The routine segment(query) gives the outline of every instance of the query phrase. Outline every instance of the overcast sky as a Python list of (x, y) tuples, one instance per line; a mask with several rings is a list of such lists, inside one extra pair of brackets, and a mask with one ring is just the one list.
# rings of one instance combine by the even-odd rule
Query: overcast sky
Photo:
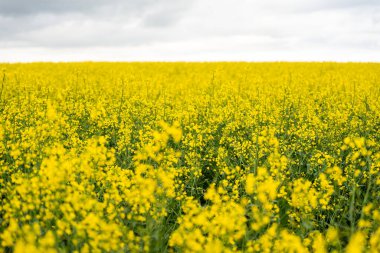
[(373, 61), (380, 62), (380, 0), (187, 0), (0, 0), (0, 62), (35, 61), (81, 61), (85, 60), (104, 61), (303, 61)]

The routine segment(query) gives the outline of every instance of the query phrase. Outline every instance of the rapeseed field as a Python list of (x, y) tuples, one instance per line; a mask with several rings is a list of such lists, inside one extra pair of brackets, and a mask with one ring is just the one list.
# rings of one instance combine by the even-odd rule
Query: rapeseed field
[(0, 64), (0, 196), (0, 251), (12, 252), (380, 252), (380, 64), (360, 63), (63, 63), (33, 63), (29, 64)]

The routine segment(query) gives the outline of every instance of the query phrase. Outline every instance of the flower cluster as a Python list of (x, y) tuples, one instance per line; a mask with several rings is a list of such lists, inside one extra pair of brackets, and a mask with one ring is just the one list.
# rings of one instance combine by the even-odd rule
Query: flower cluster
[(380, 113), (380, 64), (294, 63), (72, 63), (68, 64), (34, 63), (30, 64), (0, 64), (2, 71), (0, 101), (0, 252), (11, 252), (304, 252), (380, 252)]

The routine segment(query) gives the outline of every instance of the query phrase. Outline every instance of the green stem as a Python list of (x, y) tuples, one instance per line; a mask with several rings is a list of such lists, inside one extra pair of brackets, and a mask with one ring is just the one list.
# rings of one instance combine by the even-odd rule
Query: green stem
[(355, 229), (354, 213), (355, 199), (356, 189), (356, 185), (354, 184), (352, 193), (350, 205), (349, 212), (349, 216), (351, 228), (351, 234), (353, 234)]

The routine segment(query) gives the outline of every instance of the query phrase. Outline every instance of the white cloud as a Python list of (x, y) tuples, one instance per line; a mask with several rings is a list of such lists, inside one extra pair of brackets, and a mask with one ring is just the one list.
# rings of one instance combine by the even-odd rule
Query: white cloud
[(308, 1), (294, 0), (287, 1), (231, 0), (158, 0), (129, 1), (113, 0), (80, 0), (58, 1), (38, 0), (33, 1), (21, 0), (10, 1), (0, 0), (0, 61), (63, 61), (106, 60), (110, 61), (149, 60), (198, 60), (204, 61), (225, 60), (264, 61), (280, 60), (339, 61), (380, 61), (380, 2), (373, 0), (312, 0)]

